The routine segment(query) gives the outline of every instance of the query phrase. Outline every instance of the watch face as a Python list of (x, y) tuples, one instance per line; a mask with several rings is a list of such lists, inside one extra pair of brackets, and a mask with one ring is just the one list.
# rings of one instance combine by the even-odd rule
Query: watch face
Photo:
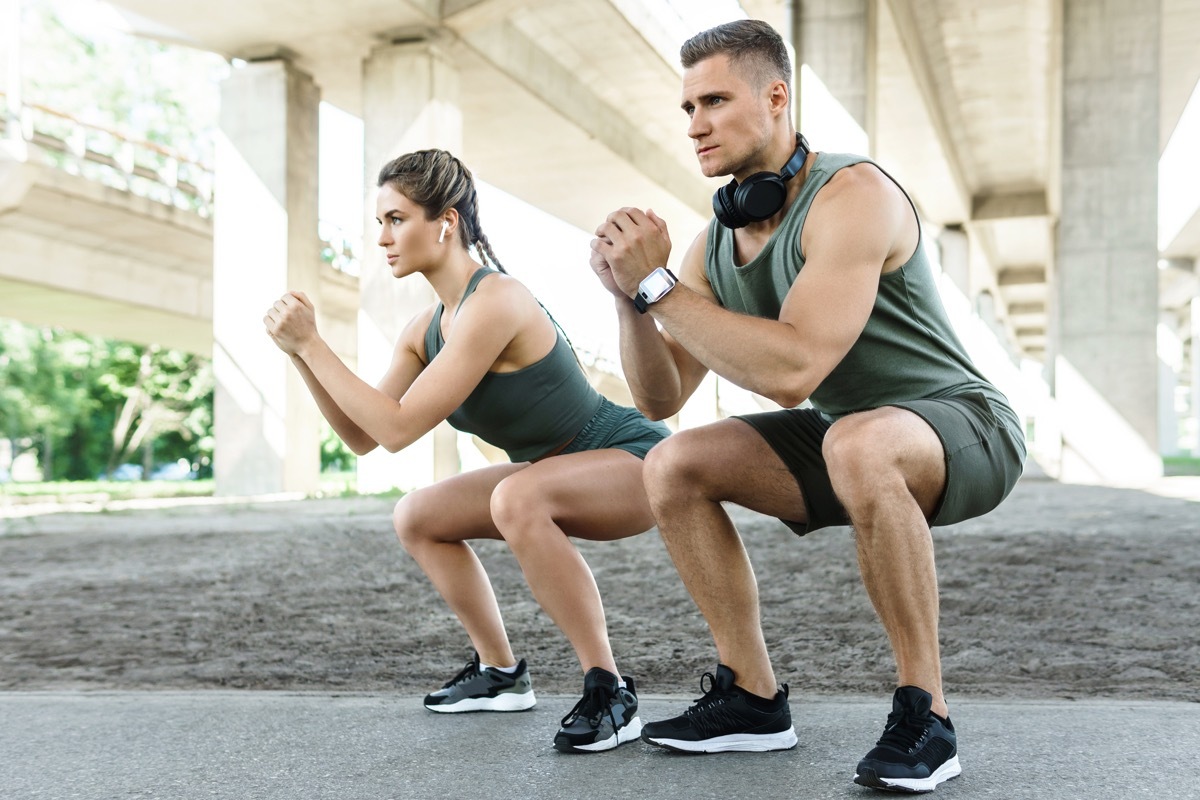
[(660, 269), (657, 269), (646, 277), (642, 283), (643, 290), (648, 300), (653, 301), (662, 297), (673, 285), (668, 276)]

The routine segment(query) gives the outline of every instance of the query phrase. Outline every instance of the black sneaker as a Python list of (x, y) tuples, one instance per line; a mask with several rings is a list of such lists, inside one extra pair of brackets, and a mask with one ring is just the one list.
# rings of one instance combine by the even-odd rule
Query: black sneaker
[(525, 659), (520, 660), (515, 671), (512, 675), (491, 667), (480, 668), (479, 655), (475, 653), (472, 660), (456, 675), (440, 689), (426, 696), (423, 703), (427, 709), (437, 712), (453, 713), (475, 711), (521, 711), (533, 707), (536, 701)]
[(626, 687), (620, 687), (617, 676), (598, 667), (589, 670), (585, 675), (583, 696), (561, 721), (562, 727), (555, 736), (554, 747), (561, 752), (593, 752), (613, 749), (623, 743), (637, 739), (643, 726), (637, 715), (638, 702), (633, 678), (625, 677)]
[[(705, 673), (701, 681), (702, 697), (682, 715), (665, 721), (649, 723), (643, 728), (642, 739), (650, 744), (681, 752), (706, 753), (741, 751), (764, 751), (790, 749), (798, 743), (791, 721), (786, 683), (776, 694), (770, 710), (761, 710), (751, 705), (747, 698), (753, 696), (734, 685), (734, 674), (729, 667), (718, 664), (716, 675)], [(705, 690), (705, 679), (709, 681), (709, 688)]]
[(948, 718), (944, 720), (931, 712), (932, 696), (916, 686), (904, 686), (897, 689), (893, 697), (893, 707), (884, 732), (877, 744), (858, 764), (854, 780), (856, 784), (879, 789), (915, 793), (932, 791), (939, 783), (959, 775), (962, 771), (958, 761), (954, 727)]

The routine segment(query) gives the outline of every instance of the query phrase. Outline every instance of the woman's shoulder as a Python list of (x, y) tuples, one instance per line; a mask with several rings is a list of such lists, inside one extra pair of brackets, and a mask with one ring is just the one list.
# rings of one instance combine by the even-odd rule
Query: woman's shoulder
[(506, 273), (494, 271), (489, 273), (480, 280), (474, 293), (464, 305), (464, 309), (474, 300), (478, 306), (486, 306), (489, 313), (497, 314), (523, 314), (540, 308), (534, 295), (521, 281)]

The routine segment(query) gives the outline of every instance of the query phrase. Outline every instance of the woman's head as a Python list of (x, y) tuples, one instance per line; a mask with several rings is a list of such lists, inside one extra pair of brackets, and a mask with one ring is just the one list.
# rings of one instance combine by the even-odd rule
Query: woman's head
[(464, 248), (475, 248), (481, 259), (504, 271), (502, 266), (495, 257), (479, 223), (477, 194), (472, 174), (458, 158), (443, 150), (429, 149), (405, 154), (385, 164), (379, 174), (377, 184), (380, 188), (390, 186), (424, 209), (426, 220), (435, 220), (453, 208), (459, 218), (454, 233)]

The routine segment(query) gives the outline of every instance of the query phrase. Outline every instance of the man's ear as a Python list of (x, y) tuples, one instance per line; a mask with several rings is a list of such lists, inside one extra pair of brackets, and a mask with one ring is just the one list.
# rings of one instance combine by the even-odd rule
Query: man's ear
[(790, 105), (790, 94), (786, 83), (781, 80), (776, 80), (770, 85), (768, 98), (772, 113), (788, 113)]

